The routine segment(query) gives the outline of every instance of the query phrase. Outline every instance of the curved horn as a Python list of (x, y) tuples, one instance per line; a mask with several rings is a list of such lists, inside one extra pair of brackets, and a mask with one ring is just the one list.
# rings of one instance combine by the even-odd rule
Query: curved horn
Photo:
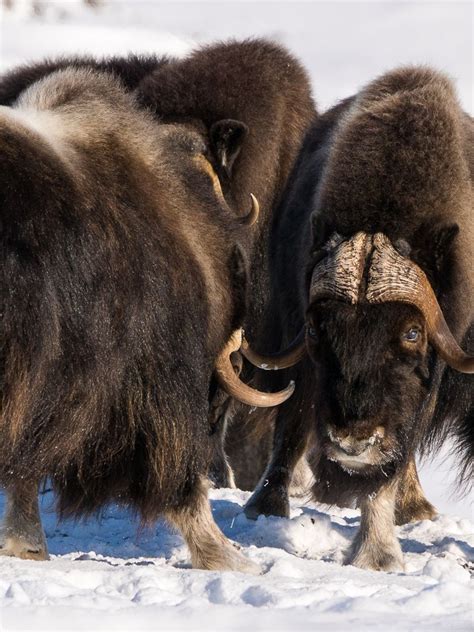
[(323, 298), (337, 298), (356, 304), (359, 297), (359, 289), (365, 266), (366, 259), (371, 246), (371, 237), (364, 232), (358, 232), (349, 241), (344, 241), (330, 251), (326, 257), (315, 266), (312, 276), (309, 294), (310, 303)]
[(263, 407), (267, 407), (279, 405), (288, 399), (292, 394), (294, 390), (294, 382), (290, 382), (287, 388), (281, 391), (274, 393), (265, 393), (252, 388), (242, 382), (236, 374), (230, 360), (230, 354), (240, 349), (242, 342), (242, 329), (237, 329), (232, 335), (223, 350), (218, 357), (215, 366), (215, 371), (217, 379), (222, 388), (230, 395), (239, 401), (250, 406)]
[(252, 350), (244, 336), (243, 335), (240, 351), (247, 360), (256, 367), (265, 370), (278, 370), (292, 367), (302, 360), (306, 355), (305, 332), (304, 326), (300, 331), (298, 335), (288, 347), (282, 351), (273, 354), (265, 355), (261, 355)]
[(252, 206), (250, 212), (244, 217), (238, 220), (244, 226), (250, 227), (256, 223), (258, 219), (260, 210), (259, 204), (257, 199), (252, 193), (250, 194)]
[[(220, 201), (227, 209), (232, 214), (234, 214), (226, 200), (223, 193), (220, 181), (217, 174), (209, 161), (201, 154), (197, 154), (194, 158), (195, 163), (210, 177), (214, 191)], [(258, 219), (260, 208), (257, 198), (250, 192), (251, 202), (252, 206), (250, 211), (245, 217), (238, 218), (238, 222), (245, 226), (251, 227)]]
[(474, 357), (469, 356), (461, 349), (450, 330), (430, 283), (423, 270), (412, 261), (402, 256), (395, 250), (387, 237), (381, 233), (377, 233), (373, 238), (374, 250), (369, 271), (369, 277), (366, 298), (369, 303), (381, 303), (389, 301), (399, 301), (413, 305), (418, 308), (426, 320), (430, 341), (440, 355), (450, 367), (464, 373), (474, 373)]

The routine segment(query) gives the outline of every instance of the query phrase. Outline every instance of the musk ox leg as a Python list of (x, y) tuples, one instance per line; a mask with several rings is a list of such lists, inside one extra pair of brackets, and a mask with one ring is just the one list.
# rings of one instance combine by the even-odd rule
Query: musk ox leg
[(41, 560), (49, 559), (46, 540), (40, 517), (38, 499), (38, 486), (36, 482), (23, 482), (7, 488), (6, 493), (7, 499), (5, 513), (0, 531), (0, 555), (18, 557), (22, 559)]
[(398, 477), (381, 488), (375, 495), (370, 495), (361, 500), (361, 522), (359, 530), (348, 552), (345, 563), (369, 570), (380, 570), (390, 572), (404, 571), (404, 567), (402, 551), (394, 530), (394, 522), (395, 506), (398, 483)]
[[(234, 474), (227, 457), (225, 449), (225, 444), (228, 425), (233, 412), (234, 404), (233, 398), (227, 394), (224, 390), (218, 387), (210, 405), (209, 414), (209, 421), (212, 429), (213, 439), (213, 452), (209, 472), (209, 477), (212, 483), (218, 488), (236, 488)], [(242, 356), (238, 353), (233, 352), (230, 357), (235, 373), (239, 376), (242, 370), (243, 362)]]
[(294, 469), (289, 490), (289, 495), (302, 498), (306, 496), (310, 495), (311, 489), (314, 484), (314, 475), (308, 463), (305, 453), (299, 460)]
[(209, 478), (216, 488), (236, 488), (233, 470), (228, 462), (227, 456), (225, 452), (225, 437), (228, 420), (224, 417), (219, 423), (219, 427), (216, 431), (215, 436), (215, 441), (211, 464), (209, 470)]
[(432, 520), (437, 514), (435, 507), (427, 500), (424, 494), (418, 477), (416, 465), (414, 459), (411, 459), (401, 477), (396, 498), (395, 523), (399, 525), (421, 520)]
[(225, 450), (225, 440), (227, 431), (228, 421), (232, 404), (232, 398), (230, 397), (219, 388), (210, 407), (210, 422), (213, 434), (213, 447), (212, 458), (209, 470), (209, 478), (216, 488), (236, 488), (233, 470), (229, 464)]
[(257, 519), (259, 515), (272, 515), (284, 517), (289, 517), (289, 489), (295, 467), (303, 456), (307, 446), (310, 430), (310, 425), (302, 414), (285, 420), (284, 406), (278, 413), (276, 424), (274, 447), (272, 457), (255, 490), (244, 509), (245, 515), (250, 519)]
[(239, 550), (237, 546), (227, 539), (217, 526), (213, 518), (208, 498), (206, 485), (201, 481), (198, 492), (194, 497), (194, 502), (188, 507), (169, 512), (165, 515), (171, 523), (180, 530), (190, 550), (193, 568), (208, 570), (221, 570), (237, 571), (254, 574), (260, 574), (260, 568), (244, 556)]

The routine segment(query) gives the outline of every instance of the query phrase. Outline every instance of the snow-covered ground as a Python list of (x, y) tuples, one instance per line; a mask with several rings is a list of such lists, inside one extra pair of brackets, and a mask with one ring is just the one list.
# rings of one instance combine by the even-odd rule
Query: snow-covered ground
[(443, 515), (434, 520), (403, 526), (399, 531), (406, 562), (406, 572), (398, 574), (370, 572), (341, 565), (342, 552), (356, 532), (359, 516), (355, 510), (328, 510), (310, 503), (292, 502), (291, 520), (260, 517), (257, 522), (246, 520), (241, 507), (250, 494), (236, 490), (211, 491), (214, 514), (223, 531), (242, 546), (246, 554), (263, 568), (260, 576), (190, 570), (187, 550), (181, 538), (160, 523), (151, 531), (137, 534), (136, 524), (125, 511), (110, 507), (101, 519), (84, 524), (58, 523), (49, 508), (51, 493), (43, 495), (43, 515), (52, 559), (48, 562), (34, 562), (5, 558), (0, 561), (0, 625), (3, 629), (54, 630), (97, 629), (142, 630), (326, 630), (414, 630), (472, 630), (472, 582), (470, 575), (474, 568), (474, 526), (469, 520)]
[[(421, 479), (428, 497), (443, 514), (434, 521), (409, 525), (399, 529), (407, 564), (405, 574), (374, 573), (341, 566), (342, 552), (356, 531), (359, 514), (352, 510), (333, 510), (293, 500), (291, 520), (261, 517), (257, 523), (247, 521), (240, 510), (249, 494), (230, 490), (212, 491), (213, 507), (218, 523), (264, 570), (260, 578), (231, 573), (209, 573), (191, 570), (182, 540), (160, 524), (153, 531), (137, 534), (137, 523), (123, 510), (108, 508), (101, 519), (82, 524), (57, 523), (50, 493), (43, 495), (43, 512), (52, 560), (44, 563), (0, 558), (0, 629), (97, 629), (278, 630), (332, 629), (336, 630), (473, 629), (472, 573), (474, 562), (473, 499), (455, 497), (456, 465), (447, 446), (435, 460), (422, 465)], [(426, 63), (445, 70), (455, 79), (464, 108), (473, 114), (473, 5), (469, 2), (294, 2), (199, 2), (120, 0), (107, 2), (98, 12), (85, 9), (79, 0), (37, 1), (41, 15), (32, 17), (31, 0), (15, 0), (14, 12), (0, 11), (0, 72), (28, 60), (68, 53), (119, 54), (132, 51), (184, 55), (199, 43), (230, 37), (269, 36), (288, 46), (307, 65), (321, 109), (353, 92), (376, 75), (401, 63)], [(0, 494), (0, 513), (4, 505)]]

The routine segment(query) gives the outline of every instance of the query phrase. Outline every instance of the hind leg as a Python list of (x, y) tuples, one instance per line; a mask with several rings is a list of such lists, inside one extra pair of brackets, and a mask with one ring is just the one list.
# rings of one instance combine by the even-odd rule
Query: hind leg
[[(212, 483), (218, 488), (236, 488), (235, 480), (233, 470), (229, 463), (225, 449), (225, 444), (228, 426), (233, 412), (234, 405), (233, 398), (220, 388), (218, 388), (210, 404), (209, 415), (209, 420), (212, 429), (213, 443), (213, 453), (209, 471), (209, 477)], [(237, 376), (241, 374), (243, 363), (243, 359), (240, 353), (233, 352), (230, 357), (232, 365)]]
[(430, 520), (434, 518), (437, 513), (435, 508), (426, 498), (421, 487), (417, 472), (415, 461), (411, 458), (406, 469), (402, 475), (396, 498), (395, 519), (395, 523), (399, 525), (420, 520)]
[(310, 495), (311, 489), (314, 484), (314, 475), (308, 463), (305, 453), (298, 461), (294, 469), (289, 490), (289, 495), (301, 498), (303, 498)]
[(220, 530), (214, 520), (207, 495), (206, 485), (201, 481), (193, 501), (190, 506), (167, 513), (166, 517), (172, 524), (180, 530), (190, 550), (193, 568), (208, 570), (224, 570), (237, 571), (255, 574), (259, 574), (260, 570), (258, 566), (244, 557), (237, 547), (228, 540)]
[(18, 557), (22, 559), (43, 560), (49, 559), (46, 540), (40, 517), (38, 499), (38, 486), (36, 482), (29, 481), (14, 484), (6, 489), (7, 500), (5, 513), (0, 531), (0, 555)]
[(224, 416), (219, 421), (219, 426), (214, 435), (214, 446), (212, 459), (209, 470), (209, 480), (218, 488), (236, 488), (235, 480), (233, 471), (228, 461), (225, 451), (225, 438), (228, 421), (224, 412)]

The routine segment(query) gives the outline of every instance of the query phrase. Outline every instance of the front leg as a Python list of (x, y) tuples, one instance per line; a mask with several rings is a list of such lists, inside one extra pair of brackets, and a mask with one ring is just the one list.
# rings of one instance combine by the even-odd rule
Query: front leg
[(259, 515), (272, 515), (284, 517), (289, 517), (289, 488), (296, 465), (305, 452), (311, 430), (311, 420), (294, 401), (288, 405), (284, 404), (279, 408), (275, 424), (274, 446), (271, 459), (260, 480), (253, 494), (244, 508), (245, 515), (251, 519), (257, 519)]
[(345, 563), (369, 570), (380, 570), (390, 572), (404, 571), (403, 556), (399, 542), (395, 534), (395, 507), (398, 484), (398, 478), (395, 478), (379, 489), (377, 493), (361, 498), (360, 506), (361, 510), (361, 522), (359, 530), (348, 552)]
[(13, 484), (6, 489), (6, 507), (2, 525), (0, 529), (0, 555), (17, 557), (22, 559), (43, 560), (49, 559), (45, 535), (41, 523), (38, 500), (38, 486), (36, 482), (29, 481)]
[(435, 508), (426, 498), (420, 483), (414, 458), (411, 458), (401, 475), (400, 483), (398, 487), (396, 502), (395, 521), (397, 525), (401, 525), (420, 520), (433, 520), (437, 513)]

